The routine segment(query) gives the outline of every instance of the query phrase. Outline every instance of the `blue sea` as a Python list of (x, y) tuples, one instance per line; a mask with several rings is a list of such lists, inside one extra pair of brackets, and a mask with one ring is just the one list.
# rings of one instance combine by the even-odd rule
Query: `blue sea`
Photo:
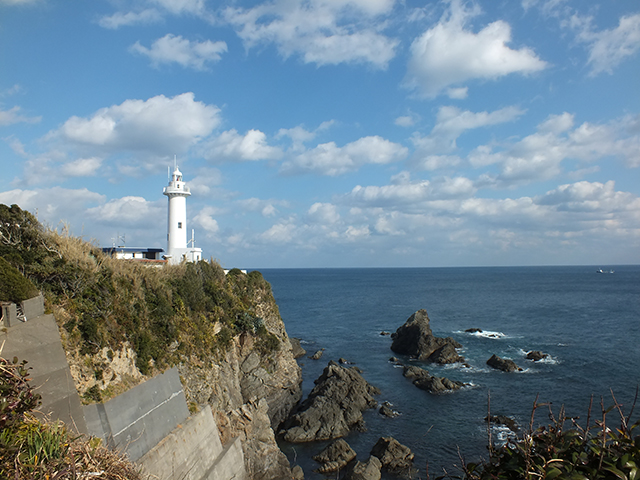
[[(289, 335), (300, 338), (308, 356), (324, 347), (324, 356), (317, 362), (306, 357), (298, 359), (303, 371), (303, 393), (306, 397), (329, 360), (344, 358), (361, 368), (365, 379), (380, 389), (379, 402), (388, 401), (402, 415), (389, 419), (372, 410), (365, 413), (367, 432), (353, 432), (345, 439), (364, 461), (380, 436), (392, 436), (413, 450), (421, 478), (425, 479), (427, 462), (431, 479), (443, 473), (443, 468), (454, 474), (461, 455), (467, 462), (486, 458), (487, 432), (485, 421), (489, 397), (491, 413), (511, 416), (527, 429), (536, 395), (539, 403), (550, 403), (555, 414), (563, 404), (568, 416), (586, 417), (591, 396), (595, 396), (593, 416), (598, 416), (601, 396), (606, 406), (612, 404), (611, 391), (628, 412), (640, 380), (640, 266), (603, 266), (605, 273), (595, 273), (601, 266), (560, 267), (461, 268), (283, 269), (263, 269), (263, 276), (270, 283)], [(380, 332), (393, 332), (422, 307), (428, 311), (433, 332), (439, 336), (451, 336), (463, 345), (461, 353), (472, 367), (424, 365), (390, 351), (391, 339)], [(433, 395), (414, 387), (389, 357), (398, 355), (404, 363), (421, 365), (433, 375), (459, 380), (471, 385), (451, 394)], [(324, 478), (312, 471), (319, 466), (310, 458), (329, 442), (317, 443), (281, 446), (292, 462), (302, 465), (307, 479)], [(489, 368), (485, 361), (493, 354), (514, 360), (524, 371), (517, 373), (505, 373)], [(526, 351), (541, 350), (551, 357), (536, 363), (525, 359)], [(549, 406), (536, 411), (535, 424), (548, 424)], [(492, 434), (503, 439), (506, 432), (496, 427)], [(483, 334), (465, 333), (469, 328), (482, 328)]]

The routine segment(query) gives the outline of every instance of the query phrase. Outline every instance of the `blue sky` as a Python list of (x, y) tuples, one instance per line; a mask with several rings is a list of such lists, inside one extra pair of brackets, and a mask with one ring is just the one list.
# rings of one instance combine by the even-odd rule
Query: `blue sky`
[(196, 246), (226, 267), (454, 266), (580, 264), (585, 265), (640, 264), (640, 5), (637, 0), (406, 1), (386, 0), (218, 0), (0, 0), (0, 156), (4, 173), (0, 179), (0, 203), (21, 205), (51, 228), (64, 228), (101, 246), (110, 246), (117, 236), (124, 236), (127, 246), (165, 247), (167, 199), (161, 195), (174, 154), (193, 194), (188, 200), (188, 227), (195, 229)]

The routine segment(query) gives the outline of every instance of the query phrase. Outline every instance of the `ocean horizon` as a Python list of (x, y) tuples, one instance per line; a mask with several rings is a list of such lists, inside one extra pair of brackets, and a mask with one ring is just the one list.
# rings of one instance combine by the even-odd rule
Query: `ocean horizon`
[[(299, 338), (308, 354), (298, 360), (302, 368), (304, 399), (329, 361), (343, 358), (362, 369), (365, 380), (382, 390), (377, 402), (390, 402), (400, 414), (397, 418), (382, 417), (375, 409), (365, 412), (366, 432), (353, 432), (345, 438), (363, 461), (379, 437), (392, 436), (414, 451), (421, 478), (426, 478), (426, 465), (432, 477), (455, 470), (461, 456), (468, 462), (486, 458), (487, 430), (485, 421), (490, 397), (491, 413), (512, 417), (523, 429), (528, 427), (534, 401), (551, 404), (536, 411), (535, 425), (549, 422), (549, 408), (556, 414), (562, 404), (568, 416), (585, 418), (593, 394), (597, 418), (601, 396), (606, 406), (612, 404), (611, 389), (624, 408), (629, 408), (640, 380), (640, 265), (588, 265), (582, 266), (466, 267), (384, 267), (259, 269), (271, 285), (289, 336)], [(434, 335), (451, 337), (463, 345), (459, 352), (470, 365), (435, 365), (400, 356), (390, 350), (391, 338), (381, 332), (395, 332), (415, 311), (425, 308), (429, 314)], [(465, 382), (469, 385), (458, 392), (436, 395), (417, 389), (389, 359), (395, 355), (405, 364), (414, 364), (429, 370), (431, 374)], [(307, 478), (326, 478), (312, 471), (319, 466), (311, 458), (330, 442), (316, 442), (305, 444), (280, 444), (292, 462), (302, 465)], [(512, 359), (522, 368), (522, 372), (506, 373), (490, 368), (485, 361), (493, 354)], [(550, 356), (538, 363), (524, 358), (530, 350), (540, 350)], [(510, 432), (495, 425), (493, 430), (494, 440), (503, 442)], [(325, 349), (320, 361), (307, 358), (318, 349)], [(483, 330), (475, 333), (465, 331), (472, 328)]]

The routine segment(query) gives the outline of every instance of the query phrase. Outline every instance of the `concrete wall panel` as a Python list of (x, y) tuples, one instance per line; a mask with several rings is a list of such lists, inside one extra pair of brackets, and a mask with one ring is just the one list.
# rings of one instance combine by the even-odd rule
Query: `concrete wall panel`
[(189, 415), (184, 394), (177, 369), (174, 368), (137, 386), (102, 405), (85, 407), (85, 415), (90, 433), (104, 439), (108, 444), (128, 453), (129, 457), (135, 461), (149, 451)]

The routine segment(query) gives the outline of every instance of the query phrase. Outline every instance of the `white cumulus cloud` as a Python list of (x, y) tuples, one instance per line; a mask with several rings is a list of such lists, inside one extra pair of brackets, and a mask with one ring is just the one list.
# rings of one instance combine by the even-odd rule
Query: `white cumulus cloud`
[[(461, 84), (474, 79), (493, 80), (513, 73), (530, 74), (544, 69), (548, 65), (529, 48), (512, 49), (508, 45), (511, 41), (511, 28), (509, 24), (501, 20), (493, 22), (476, 33), (466, 28), (467, 19), (476, 15), (477, 11), (466, 10), (460, 0), (452, 0), (450, 12), (442, 18), (439, 23), (414, 40), (411, 46), (411, 56), (405, 81), (407, 87), (415, 90), (422, 96), (432, 98), (437, 96), (449, 87), (461, 88)], [(461, 90), (449, 90), (449, 95), (460, 99), (466, 93)]]
[(49, 137), (60, 137), (71, 145), (99, 147), (104, 151), (109, 153), (125, 151), (144, 151), (164, 156), (173, 153), (182, 153), (212, 132), (220, 124), (220, 110), (215, 106), (195, 101), (193, 93), (185, 93), (171, 98), (160, 95), (144, 100), (126, 100), (121, 104), (101, 109), (88, 118), (74, 116), (65, 122), (59, 130), (51, 133)]

